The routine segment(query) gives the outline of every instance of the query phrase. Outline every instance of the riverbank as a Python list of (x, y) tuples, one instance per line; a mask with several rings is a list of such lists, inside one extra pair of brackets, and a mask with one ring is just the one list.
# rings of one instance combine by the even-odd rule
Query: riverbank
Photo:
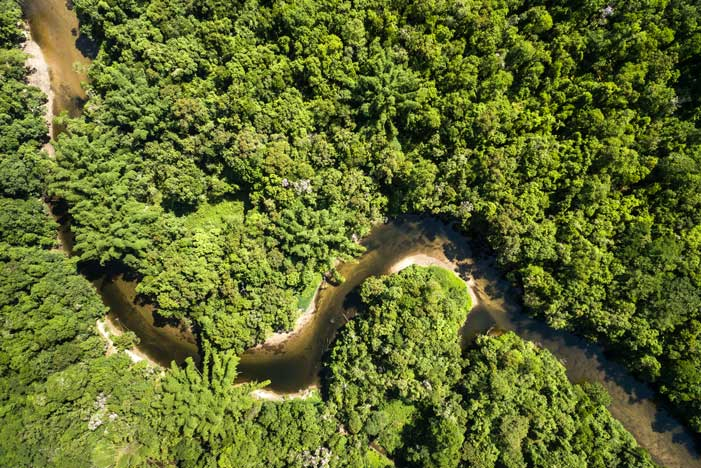
[(251, 349), (259, 349), (271, 347), (276, 347), (281, 345), (300, 332), (313, 320), (316, 312), (316, 303), (319, 292), (323, 284), (323, 279), (316, 289), (308, 306), (300, 315), (296, 320), (292, 330), (288, 332), (280, 332), (274, 333), (267, 338), (264, 342), (257, 345)]
[[(47, 96), (47, 102), (44, 106), (44, 117), (47, 124), (49, 138), (53, 133), (53, 118), (54, 112), (53, 105), (55, 96), (51, 84), (51, 75), (49, 65), (39, 44), (33, 39), (29, 25), (25, 24), (24, 30), (25, 36), (25, 40), (22, 49), (27, 55), (25, 66), (31, 71), (27, 78), (30, 85), (39, 89)], [(51, 143), (46, 143), (43, 148), (50, 157), (54, 157), (54, 149)]]
[(254, 390), (251, 394), (255, 399), (270, 401), (277, 401), (277, 402), (294, 399), (298, 399), (302, 400), (317, 396), (319, 396), (319, 388), (316, 384), (305, 389), (292, 393), (281, 393), (266, 389), (260, 389)]
[[(124, 333), (106, 316), (105, 319), (96, 321), (96, 326), (100, 335), (106, 340), (107, 346), (106, 355), (109, 356), (118, 353), (119, 351), (114, 344), (112, 336), (119, 336)], [(144, 361), (155, 367), (161, 367), (158, 363), (151, 359), (136, 347), (131, 348), (124, 351), (134, 363), (138, 363)]]
[(405, 256), (389, 267), (388, 272), (392, 274), (398, 273), (402, 270), (414, 265), (425, 267), (433, 266), (437, 266), (453, 272), (459, 278), (466, 284), (471, 301), (471, 309), (479, 304), (479, 298), (475, 292), (476, 284), (472, 276), (468, 279), (462, 278), (458, 272), (458, 264), (445, 258), (441, 258), (421, 253)]
[[(413, 265), (424, 266), (438, 266), (453, 272), (466, 284), (471, 301), (471, 307), (477, 305), (479, 301), (478, 297), (474, 290), (475, 284), (472, 278), (466, 280), (457, 273), (458, 267), (457, 263), (451, 261), (446, 258), (441, 258), (421, 253), (403, 257), (390, 267), (388, 271), (391, 275)], [(314, 318), (316, 311), (316, 305), (318, 294), (323, 284), (323, 280), (316, 289), (311, 301), (309, 305), (296, 320), (291, 331), (274, 333), (263, 342), (252, 348), (254, 350), (281, 346), (293, 337), (301, 332)]]
[[(404, 255), (387, 269), (387, 274), (394, 274), (413, 265), (424, 266), (422, 267), (435, 266), (440, 267), (452, 272), (462, 281), (466, 284), (471, 300), (471, 308), (478, 304), (478, 298), (474, 290), (475, 284), (472, 278), (466, 280), (458, 274), (458, 264), (447, 259), (423, 253)], [(314, 299), (305, 313), (300, 316), (291, 332), (285, 333), (278, 333), (253, 349), (283, 345), (291, 338), (302, 332), (313, 321), (316, 310), (316, 301), (320, 288), (317, 288)], [(319, 387), (319, 383), (313, 383), (306, 387), (294, 392), (277, 391), (269, 388), (256, 390), (253, 393), (256, 398), (273, 401), (280, 401), (292, 399), (305, 399), (316, 393)]]

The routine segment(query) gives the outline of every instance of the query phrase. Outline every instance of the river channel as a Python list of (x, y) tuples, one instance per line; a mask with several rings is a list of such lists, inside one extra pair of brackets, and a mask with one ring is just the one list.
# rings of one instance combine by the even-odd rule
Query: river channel
[[(260, 346), (244, 353), (239, 368), (242, 380), (271, 380), (270, 389), (282, 393), (292, 393), (318, 383), (322, 359), (337, 331), (354, 313), (353, 290), (369, 276), (385, 274), (398, 262), (407, 257), (420, 254), (455, 264), (459, 275), (470, 282), (476, 302), (457, 338), (468, 344), (475, 335), (493, 328), (513, 331), (525, 339), (530, 340), (551, 351), (566, 367), (569, 379), (574, 382), (600, 382), (612, 396), (611, 412), (635, 437), (641, 446), (649, 451), (657, 462), (672, 468), (701, 467), (694, 436), (654, 400), (654, 390), (635, 379), (621, 366), (605, 357), (600, 347), (568, 333), (555, 330), (523, 313), (519, 295), (499, 274), (492, 257), (481, 257), (471, 250), (469, 240), (448, 225), (429, 217), (405, 217), (376, 227), (363, 243), (367, 250), (357, 261), (339, 265), (338, 270), (346, 280), (338, 286), (323, 284), (316, 298), (316, 312), (303, 328), (282, 343), (274, 346)], [(51, 86), (54, 93), (54, 113), (65, 111), (72, 115), (78, 115), (86, 94), (80, 84), (86, 80), (83, 68), (90, 63), (79, 50), (78, 21), (65, 0), (26, 0), (23, 6), (33, 38), (39, 45), (50, 68)], [(152, 306), (137, 304), (133, 283), (116, 276), (93, 282), (109, 309), (110, 318), (123, 328), (134, 331), (141, 338), (140, 351), (164, 366), (172, 360), (180, 363), (188, 356), (197, 357), (197, 347), (191, 334), (185, 328), (159, 322)]]

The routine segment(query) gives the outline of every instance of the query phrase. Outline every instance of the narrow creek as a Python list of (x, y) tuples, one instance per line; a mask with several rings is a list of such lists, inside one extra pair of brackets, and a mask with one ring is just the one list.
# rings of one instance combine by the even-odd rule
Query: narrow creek
[[(605, 357), (600, 347), (568, 333), (555, 330), (528, 316), (521, 309), (519, 296), (499, 274), (492, 258), (477, 257), (471, 253), (469, 240), (442, 222), (428, 217), (406, 217), (376, 227), (363, 242), (368, 251), (357, 261), (340, 265), (338, 269), (346, 280), (339, 286), (324, 285), (316, 298), (316, 312), (304, 327), (281, 344), (254, 348), (243, 354), (240, 369), (242, 380), (271, 380), (270, 388), (280, 393), (292, 393), (318, 383), (321, 360), (338, 330), (353, 313), (353, 290), (369, 276), (385, 274), (399, 261), (409, 256), (422, 254), (456, 264), (461, 277), (472, 280), (473, 292), (478, 300), (461, 331), (461, 335), (465, 341), (493, 327), (513, 331), (551, 351), (566, 366), (568, 377), (574, 382), (592, 381), (602, 383), (612, 397), (611, 412), (653, 456), (658, 463), (673, 468), (701, 467), (694, 435), (655, 402), (652, 388), (636, 380), (621, 366)], [(65, 0), (26, 0), (23, 5), (33, 39), (38, 44), (49, 67), (54, 113), (66, 111), (71, 115), (78, 115), (85, 97), (81, 83), (87, 79), (82, 68), (91, 62), (81, 53), (77, 19)], [(108, 316), (121, 328), (134, 331), (141, 339), (139, 350), (158, 363), (166, 365), (171, 361), (182, 362), (188, 356), (198, 356), (193, 335), (180, 327), (160, 323), (152, 306), (135, 303), (134, 283), (117, 277), (93, 282), (110, 311)], [(69, 234), (63, 248), (70, 250)], [(61, 131), (55, 128), (54, 135)]]

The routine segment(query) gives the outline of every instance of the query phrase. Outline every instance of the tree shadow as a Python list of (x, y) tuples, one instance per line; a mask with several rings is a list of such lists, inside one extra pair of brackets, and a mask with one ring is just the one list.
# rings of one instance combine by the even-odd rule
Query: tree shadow
[(83, 56), (92, 60), (96, 58), (99, 51), (99, 47), (98, 43), (87, 36), (87, 35), (76, 32), (77, 36), (75, 43), (76, 48)]

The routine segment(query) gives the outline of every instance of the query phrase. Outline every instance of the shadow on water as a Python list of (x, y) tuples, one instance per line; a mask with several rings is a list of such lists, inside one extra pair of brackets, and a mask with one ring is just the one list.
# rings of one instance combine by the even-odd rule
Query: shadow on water
[(87, 36), (82, 34), (79, 34), (76, 39), (75, 44), (76, 49), (80, 51), (84, 56), (92, 60), (96, 59), (99, 48), (97, 43), (92, 40)]
[(133, 331), (138, 337), (140, 341), (138, 348), (151, 359), (168, 368), (172, 360), (181, 365), (189, 356), (199, 363), (198, 347), (196, 336), (189, 327), (178, 320), (169, 319), (159, 315), (152, 305), (139, 304), (135, 290), (136, 282), (125, 280), (121, 274), (116, 276), (104, 276), (93, 282), (109, 311), (108, 316), (113, 323), (124, 331)]
[[(514, 332), (524, 339), (531, 341), (548, 350), (565, 365), (568, 378), (574, 383), (597, 382), (607, 389), (612, 401), (609, 410), (635, 437), (638, 442), (651, 453), (657, 462), (669, 467), (700, 467), (698, 438), (689, 431), (661, 404), (656, 401), (655, 391), (648, 385), (637, 380), (620, 364), (606, 357), (601, 347), (571, 333), (551, 328), (544, 322), (531, 318), (522, 311), (520, 296), (498, 273), (493, 257), (476, 258), (471, 268), (460, 268), (461, 275), (467, 280), (471, 274), (475, 284), (473, 290), (479, 301), (470, 313), (465, 325), (463, 339), (467, 341), (491, 328)], [(452, 255), (454, 251), (448, 250), (454, 260), (461, 258)]]

